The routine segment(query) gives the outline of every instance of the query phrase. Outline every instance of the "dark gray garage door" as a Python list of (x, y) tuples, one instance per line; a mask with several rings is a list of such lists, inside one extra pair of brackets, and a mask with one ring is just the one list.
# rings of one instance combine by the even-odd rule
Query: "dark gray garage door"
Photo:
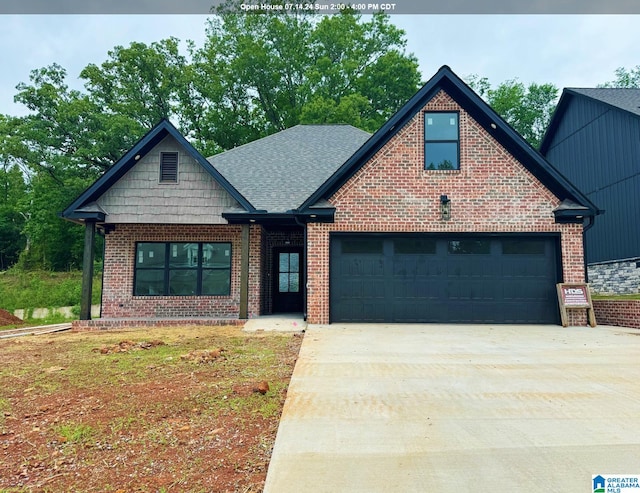
[(558, 323), (558, 312), (555, 286), (558, 276), (557, 238), (553, 237), (529, 236), (461, 236), (457, 237), (354, 235), (334, 235), (331, 240), (330, 271), (330, 317), (332, 322), (406, 322), (461, 323)]

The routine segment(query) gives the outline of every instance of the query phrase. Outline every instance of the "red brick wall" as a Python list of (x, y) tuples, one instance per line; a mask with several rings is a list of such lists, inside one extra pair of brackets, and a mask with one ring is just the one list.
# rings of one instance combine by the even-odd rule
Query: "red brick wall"
[(593, 304), (597, 323), (603, 325), (610, 325), (636, 328), (640, 328), (640, 300), (593, 300)]
[[(214, 226), (180, 225), (117, 224), (115, 230), (106, 235), (102, 303), (102, 318), (192, 318), (197, 317), (218, 318), (237, 318), (239, 311), (240, 290), (241, 226), (218, 225)], [(232, 242), (231, 287), (230, 296), (133, 296), (133, 287), (135, 252), (135, 244), (142, 241)], [(251, 225), (250, 236), (249, 300), (249, 317), (259, 315), (261, 302), (260, 283), (261, 273), (261, 249), (262, 227)]]
[[(332, 231), (367, 232), (538, 232), (561, 233), (561, 242), (564, 282), (584, 282), (584, 272), (581, 225), (556, 225), (552, 211), (561, 202), (517, 161), (485, 130), (445, 93), (441, 92), (422, 110), (460, 111), (460, 170), (424, 171), (423, 111), (419, 112), (329, 200), (336, 208), (335, 224), (310, 224), (308, 228), (308, 319), (310, 323), (329, 323), (329, 236)], [(440, 196), (444, 193), (451, 199), (452, 217), (448, 222), (440, 219)], [(571, 324), (586, 324), (586, 314), (572, 314)]]

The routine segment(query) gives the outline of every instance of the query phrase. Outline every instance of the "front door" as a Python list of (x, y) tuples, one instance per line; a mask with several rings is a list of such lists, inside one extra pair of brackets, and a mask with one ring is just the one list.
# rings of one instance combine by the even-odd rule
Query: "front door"
[(302, 268), (302, 248), (289, 247), (274, 249), (274, 266), (273, 313), (299, 312), (303, 312), (303, 300), (302, 291), (303, 287)]

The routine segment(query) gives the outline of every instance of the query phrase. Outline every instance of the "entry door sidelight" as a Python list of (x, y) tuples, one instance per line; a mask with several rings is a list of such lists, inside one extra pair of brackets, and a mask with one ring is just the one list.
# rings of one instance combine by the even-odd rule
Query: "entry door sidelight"
[(303, 293), (302, 248), (280, 248), (274, 250), (274, 284), (273, 291), (274, 295), (273, 304), (273, 312), (303, 312)]

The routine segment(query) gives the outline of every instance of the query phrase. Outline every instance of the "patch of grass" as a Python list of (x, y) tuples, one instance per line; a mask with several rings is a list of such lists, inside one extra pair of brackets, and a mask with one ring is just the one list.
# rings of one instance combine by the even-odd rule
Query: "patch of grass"
[[(115, 491), (119, 489), (146, 492), (187, 488), (191, 491), (260, 491), (290, 375), (301, 338), (288, 335), (249, 336), (236, 327), (183, 327), (53, 334), (39, 337), (0, 340), (0, 420), (4, 408), (12, 413), (5, 426), (11, 429), (10, 439), (27, 451), (4, 464), (0, 460), (0, 489), (19, 485), (21, 471), (28, 471), (30, 484), (43, 484), (43, 491)], [(180, 356), (218, 348), (225, 349), (219, 355), (205, 362)], [(264, 395), (252, 392), (252, 385), (263, 380), (269, 382), (270, 390)]]
[(60, 425), (54, 428), (54, 430), (62, 439), (63, 437), (65, 443), (80, 444), (86, 444), (90, 442), (97, 432), (91, 426), (79, 423), (65, 423), (67, 424)]
[[(11, 312), (17, 309), (27, 309), (51, 307), (74, 306), (79, 304), (81, 296), (82, 278), (82, 271), (60, 272), (40, 271), (27, 271), (13, 268), (0, 274), (0, 292), (1, 308)], [(97, 272), (93, 279), (92, 301), (93, 305), (100, 303), (101, 281), (101, 273)]]
[(5, 422), (5, 413), (9, 413), (11, 409), (11, 405), (8, 399), (0, 397), (0, 429), (4, 426)]
[(622, 295), (622, 294), (618, 295), (614, 294), (593, 294), (591, 299), (612, 300), (640, 300), (640, 292), (635, 294), (626, 294)]

